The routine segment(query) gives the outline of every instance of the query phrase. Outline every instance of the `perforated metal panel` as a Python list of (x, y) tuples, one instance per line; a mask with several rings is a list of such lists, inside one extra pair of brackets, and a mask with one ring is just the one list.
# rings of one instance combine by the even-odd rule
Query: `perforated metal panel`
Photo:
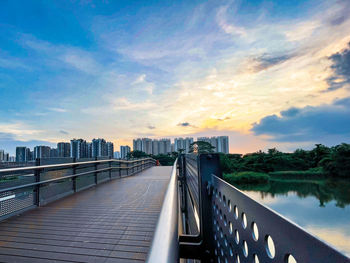
[[(94, 173), (90, 174), (77, 177), (76, 180), (76, 190), (79, 191), (83, 190), (95, 185), (95, 177)], [(75, 173), (77, 174), (87, 172), (96, 170), (95, 169), (95, 164), (84, 164), (86, 165), (81, 165), (76, 168)]]
[(275, 262), (314, 262), (323, 263), (336, 262), (343, 263), (350, 262), (350, 260), (337, 251), (305, 231), (293, 223), (287, 220), (266, 207), (253, 200), (237, 189), (225, 182), (221, 179), (213, 175), (213, 184), (214, 190), (212, 198), (213, 226), (214, 233), (213, 242), (213, 248), (215, 252), (217, 262), (260, 262), (264, 263)]
[(16, 212), (33, 206), (35, 202), (34, 198), (33, 187), (28, 187), (30, 188), (26, 188), (15, 191), (11, 191), (0, 193), (0, 218), (4, 216), (6, 216)]
[(40, 188), (40, 204), (43, 205), (61, 198), (70, 194), (74, 193), (73, 184), (73, 180), (71, 179), (66, 179), (64, 180), (59, 182), (55, 182), (43, 185)]
[[(97, 173), (97, 183), (99, 183), (109, 180), (109, 171), (104, 171), (106, 172), (101, 172)], [(98, 164), (97, 167), (98, 171), (99, 169), (108, 168), (109, 166), (109, 164), (107, 163), (101, 163), (103, 164)]]
[(186, 155), (186, 179), (187, 185), (189, 190), (195, 206), (198, 212), (199, 210), (199, 188), (198, 167), (198, 163), (197, 159), (198, 155)]

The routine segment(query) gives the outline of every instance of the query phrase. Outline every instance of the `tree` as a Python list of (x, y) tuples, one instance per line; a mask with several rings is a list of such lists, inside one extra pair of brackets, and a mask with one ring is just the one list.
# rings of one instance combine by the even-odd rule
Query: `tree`
[(136, 150), (134, 151), (132, 151), (127, 154), (127, 159), (137, 158), (141, 158), (148, 157), (150, 156), (145, 153), (146, 152)]
[(341, 144), (331, 148), (331, 153), (325, 156), (319, 163), (328, 174), (333, 176), (346, 177), (350, 178), (350, 144), (343, 143)]
[(215, 147), (213, 147), (210, 143), (202, 141), (197, 141), (190, 144), (190, 148), (189, 152), (192, 153), (199, 153), (197, 154), (204, 153), (213, 153)]

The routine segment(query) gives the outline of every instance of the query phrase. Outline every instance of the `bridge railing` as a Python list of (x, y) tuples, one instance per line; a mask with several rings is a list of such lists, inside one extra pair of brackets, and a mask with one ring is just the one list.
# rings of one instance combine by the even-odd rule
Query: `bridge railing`
[(63, 197), (112, 179), (132, 175), (157, 164), (155, 159), (149, 158), (145, 158), (130, 161), (111, 159), (98, 160), (94, 159), (79, 159), (74, 162), (55, 164), (41, 165), (37, 162), (37, 166), (4, 169), (0, 169), (0, 221), (25, 211), (48, 203), (59, 199)]
[[(180, 155), (173, 169), (172, 177), (168, 189), (154, 239), (148, 262), (178, 262), (178, 258), (200, 260), (204, 262), (215, 262), (256, 263), (260, 262), (265, 263), (273, 262), (284, 263), (308, 262), (329, 263), (349, 263), (350, 259), (292, 222), (265, 206), (255, 201), (233, 186), (224, 181), (220, 169), (219, 154), (207, 154), (193, 155)], [(174, 193), (177, 187), (178, 202), (175, 201)], [(178, 165), (178, 177), (174, 170)], [(177, 237), (179, 244), (173, 243)], [(178, 214), (173, 210), (178, 207)], [(157, 255), (161, 255), (157, 261)], [(178, 253), (174, 250), (178, 249)]]

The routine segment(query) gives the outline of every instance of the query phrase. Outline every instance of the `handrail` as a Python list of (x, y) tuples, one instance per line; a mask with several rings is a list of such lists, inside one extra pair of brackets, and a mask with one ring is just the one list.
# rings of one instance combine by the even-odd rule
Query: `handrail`
[[(0, 193), (17, 190), (19, 189), (46, 184), (60, 181), (65, 180), (72, 178), (76, 178), (77, 177), (95, 173), (113, 170), (114, 169), (130, 169), (141, 166), (143, 165), (141, 164), (131, 166), (127, 167), (123, 167), (115, 166), (96, 170), (75, 174), (65, 176), (57, 178), (45, 180), (43, 181), (35, 182), (22, 185), (15, 186), (7, 188), (0, 189)], [(79, 164), (81, 163), (76, 163)]]
[(177, 158), (173, 166), (170, 180), (169, 185), (167, 189), (162, 207), (155, 232), (152, 244), (148, 258), (146, 262), (153, 263), (161, 263), (168, 262), (166, 263), (178, 262), (179, 258), (178, 224), (178, 204), (177, 187), (178, 183), (177, 176), (177, 164), (178, 160)]
[(154, 159), (152, 158), (142, 158), (144, 159), (139, 159), (130, 161), (126, 160), (111, 159), (103, 160), (99, 160), (80, 162), (69, 163), (59, 164), (50, 165), (34, 166), (24, 167), (14, 168), (0, 169), (0, 173), (17, 172), (32, 170), (37, 170), (55, 168), (70, 167), (87, 164), (104, 163), (112, 162), (127, 163), (131, 163)]

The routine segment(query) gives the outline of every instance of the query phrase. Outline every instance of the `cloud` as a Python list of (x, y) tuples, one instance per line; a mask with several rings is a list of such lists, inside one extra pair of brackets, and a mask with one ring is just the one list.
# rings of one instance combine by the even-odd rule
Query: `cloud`
[(30, 70), (31, 68), (27, 66), (27, 65), (16, 58), (1, 58), (0, 56), (0, 68), (13, 69), (19, 69)]
[(58, 108), (54, 107), (55, 108), (49, 108), (50, 112), (51, 111), (62, 113), (67, 112), (67, 110), (62, 108)]
[(268, 69), (269, 68), (282, 63), (294, 57), (294, 55), (278, 55), (264, 54), (254, 59), (254, 63), (255, 62), (258, 64), (254, 66), (255, 71), (257, 72)]
[(15, 150), (17, 146), (23, 146), (28, 147), (32, 149), (36, 146), (41, 145), (46, 145), (51, 147), (55, 147), (56, 145), (55, 143), (47, 141), (41, 140), (21, 140), (15, 139), (15, 135), (0, 133), (0, 149), (4, 149), (5, 151), (10, 153), (10, 155), (15, 155)]
[(67, 135), (69, 134), (70, 133), (64, 130), (60, 130), (59, 133), (66, 135)]
[(332, 62), (331, 68), (333, 71), (333, 75), (327, 79), (327, 83), (329, 84), (329, 88), (325, 91), (333, 91), (341, 88), (348, 84), (350, 84), (350, 41), (347, 48), (340, 52), (338, 52), (330, 56), (329, 58)]
[(218, 10), (216, 15), (216, 19), (219, 26), (225, 33), (235, 36), (246, 36), (247, 34), (246, 30), (242, 27), (237, 26), (232, 23), (227, 22), (227, 11), (229, 7), (229, 5), (225, 5), (227, 6), (221, 6)]
[(148, 101), (135, 102), (131, 102), (131, 101), (124, 97), (122, 98), (120, 98), (114, 101), (114, 107), (113, 105), (114, 110), (143, 110), (150, 109), (156, 107), (156, 104), (152, 102)]
[(145, 82), (146, 74), (141, 74), (141, 76), (140, 74), (132, 84), (134, 85), (135, 84), (139, 84)]
[(181, 122), (183, 123), (178, 123), (177, 126), (184, 127), (196, 127), (188, 122)]
[(319, 141), (325, 142), (329, 139), (336, 139), (339, 144), (341, 140), (350, 141), (350, 97), (341, 99), (335, 100), (332, 104), (328, 104), (317, 106), (308, 106), (301, 108), (290, 108), (287, 110), (280, 112), (280, 116), (274, 115), (270, 115), (263, 118), (257, 123), (254, 123), (251, 131), (253, 131), (255, 135), (268, 135), (272, 141), (286, 142)]
[(61, 56), (61, 60), (72, 67), (80, 71), (90, 74), (96, 74), (100, 71), (99, 66), (93, 58), (86, 52), (79, 51), (75, 50), (67, 50), (65, 54)]

